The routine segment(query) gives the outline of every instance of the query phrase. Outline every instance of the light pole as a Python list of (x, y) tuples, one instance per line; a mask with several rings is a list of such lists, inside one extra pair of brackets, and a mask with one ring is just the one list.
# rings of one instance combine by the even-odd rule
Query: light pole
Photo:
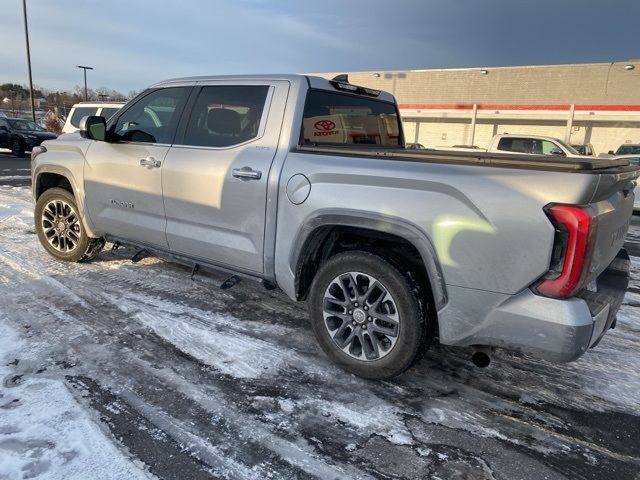
[(22, 3), (23, 9), (24, 25), (26, 46), (28, 71), (30, 92), (30, 100), (32, 116), (32, 119), (35, 123), (35, 109), (33, 93), (33, 88), (32, 75), (30, 55), (30, 51), (28, 31), (27, 13), (26, 6), (26, 0), (23, 0)]
[(89, 70), (93, 70), (93, 67), (85, 66), (78, 65), (77, 68), (83, 69), (84, 73), (84, 85), (85, 97), (85, 101), (89, 100), (88, 99), (87, 88), (87, 76), (86, 71)]

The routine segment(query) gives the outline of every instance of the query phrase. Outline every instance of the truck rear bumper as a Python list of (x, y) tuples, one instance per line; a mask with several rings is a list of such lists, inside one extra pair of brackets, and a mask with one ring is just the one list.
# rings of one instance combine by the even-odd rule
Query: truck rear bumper
[[(629, 258), (625, 250), (621, 250), (618, 255), (605, 271), (596, 279), (597, 291), (584, 290), (575, 298), (560, 300), (539, 296), (527, 289), (519, 294), (507, 297), (488, 310), (485, 317), (471, 333), (461, 338), (449, 341), (441, 336), (441, 343), (461, 346), (478, 345), (486, 345), (529, 352), (542, 359), (558, 362), (567, 362), (577, 359), (590, 347), (596, 346), (607, 331), (615, 325), (615, 318), (622, 302), (628, 285), (630, 264)], [(445, 309), (440, 319), (441, 333), (448, 330), (442, 323), (450, 320)]]

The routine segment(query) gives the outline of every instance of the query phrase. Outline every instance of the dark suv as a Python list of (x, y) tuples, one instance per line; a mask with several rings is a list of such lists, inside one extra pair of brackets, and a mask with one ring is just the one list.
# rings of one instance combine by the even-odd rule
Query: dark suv
[(31, 121), (23, 119), (5, 118), (0, 118), (0, 148), (10, 148), (14, 156), (20, 157), (24, 155), (25, 151), (29, 151), (33, 148), (40, 145), (43, 141), (57, 138), (57, 135), (48, 131), (42, 127)]

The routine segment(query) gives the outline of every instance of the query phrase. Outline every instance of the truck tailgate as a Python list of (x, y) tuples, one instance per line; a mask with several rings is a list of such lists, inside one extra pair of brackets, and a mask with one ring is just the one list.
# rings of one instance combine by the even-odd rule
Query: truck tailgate
[(593, 251), (587, 279), (588, 283), (593, 280), (605, 270), (614, 259), (624, 244), (625, 238), (633, 211), (634, 195), (634, 186), (640, 170), (636, 169), (601, 174), (596, 190), (589, 205), (595, 217), (595, 237), (593, 241)]

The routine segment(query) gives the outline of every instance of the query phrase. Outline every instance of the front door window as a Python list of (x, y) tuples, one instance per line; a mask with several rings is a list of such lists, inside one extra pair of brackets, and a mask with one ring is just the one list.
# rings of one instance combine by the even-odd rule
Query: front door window
[(112, 131), (115, 141), (167, 144), (172, 143), (178, 120), (188, 91), (188, 87), (171, 87), (157, 90), (146, 95), (123, 113), (118, 119)]

